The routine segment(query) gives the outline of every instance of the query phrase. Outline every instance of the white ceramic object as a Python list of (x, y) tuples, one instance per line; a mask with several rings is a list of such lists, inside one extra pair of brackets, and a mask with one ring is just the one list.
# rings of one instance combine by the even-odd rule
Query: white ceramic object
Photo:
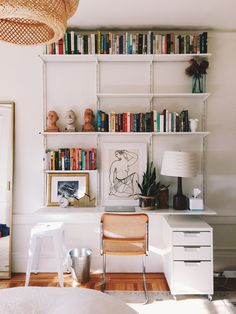
[(196, 132), (198, 127), (198, 123), (200, 121), (197, 119), (189, 119), (190, 124), (190, 128), (191, 132)]

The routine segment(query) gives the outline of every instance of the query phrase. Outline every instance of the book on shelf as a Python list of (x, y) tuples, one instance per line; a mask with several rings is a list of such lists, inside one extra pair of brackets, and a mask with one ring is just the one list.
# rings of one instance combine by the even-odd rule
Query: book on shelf
[(92, 148), (89, 150), (85, 150), (81, 148), (75, 147), (77, 148), (60, 148), (57, 150), (50, 150), (46, 152), (46, 169), (53, 171), (57, 170), (58, 171), (65, 171), (96, 170), (97, 165), (96, 160), (96, 149)]
[(93, 31), (89, 32), (73, 30), (67, 30), (63, 38), (58, 41), (58, 42), (45, 46), (45, 54), (110, 54), (108, 55), (116, 54), (196, 54), (207, 53), (207, 32), (190, 34), (166, 33), (162, 33), (155, 31), (138, 32), (132, 31), (121, 32), (101, 31)]

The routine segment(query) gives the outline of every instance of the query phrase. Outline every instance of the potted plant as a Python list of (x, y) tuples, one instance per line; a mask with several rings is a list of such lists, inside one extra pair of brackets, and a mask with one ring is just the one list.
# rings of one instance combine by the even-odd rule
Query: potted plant
[(146, 209), (151, 209), (155, 207), (156, 199), (160, 186), (160, 182), (157, 182), (156, 177), (156, 170), (153, 164), (153, 162), (149, 163), (148, 161), (146, 170), (143, 174), (142, 182), (141, 184), (137, 182), (139, 188), (141, 193), (139, 195), (139, 206)]

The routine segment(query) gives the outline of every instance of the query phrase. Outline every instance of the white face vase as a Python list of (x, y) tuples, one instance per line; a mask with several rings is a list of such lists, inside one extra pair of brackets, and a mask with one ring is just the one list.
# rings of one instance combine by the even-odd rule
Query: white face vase
[(191, 132), (196, 132), (198, 127), (198, 121), (200, 120), (196, 119), (191, 119), (189, 120), (190, 124), (190, 128)]
[(65, 117), (65, 121), (67, 125), (72, 125), (74, 124), (76, 120), (76, 116), (74, 112), (75, 111), (70, 110), (68, 111), (67, 112)]

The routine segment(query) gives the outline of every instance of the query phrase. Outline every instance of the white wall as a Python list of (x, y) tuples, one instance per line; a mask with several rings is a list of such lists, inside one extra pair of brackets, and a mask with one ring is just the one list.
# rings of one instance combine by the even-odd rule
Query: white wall
[[(27, 250), (30, 225), (27, 221), (27, 217), (32, 214), (42, 205), (43, 185), (43, 178), (42, 174), (43, 164), (42, 160), (43, 152), (43, 140), (38, 133), (42, 128), (43, 121), (42, 106), (43, 97), (42, 92), (42, 64), (38, 56), (41, 52), (41, 47), (19, 47), (1, 43), (0, 48), (1, 53), (0, 64), (1, 73), (0, 86), (0, 100), (12, 100), (16, 102), (15, 147), (14, 217), (13, 252), (13, 265), (15, 271), (25, 271), (25, 255)], [(221, 214), (215, 218), (208, 218), (209, 223), (213, 224), (214, 230), (215, 260), (215, 269), (230, 267), (236, 267), (236, 238), (235, 234), (236, 214), (235, 205), (236, 167), (235, 160), (236, 146), (235, 135), (236, 131), (235, 116), (236, 112), (235, 99), (235, 83), (236, 63), (235, 59), (236, 33), (216, 33), (210, 34), (209, 43), (209, 51), (214, 53), (210, 61), (210, 68), (208, 76), (208, 91), (213, 93), (208, 102), (208, 129), (212, 132), (208, 140), (207, 168), (208, 172), (208, 190), (207, 201), (208, 207), (218, 210)], [(60, 91), (58, 90), (58, 99), (60, 99)], [(17, 223), (20, 216), (21, 224)], [(25, 217), (26, 224), (22, 223)], [(233, 216), (228, 219), (228, 215)]]

